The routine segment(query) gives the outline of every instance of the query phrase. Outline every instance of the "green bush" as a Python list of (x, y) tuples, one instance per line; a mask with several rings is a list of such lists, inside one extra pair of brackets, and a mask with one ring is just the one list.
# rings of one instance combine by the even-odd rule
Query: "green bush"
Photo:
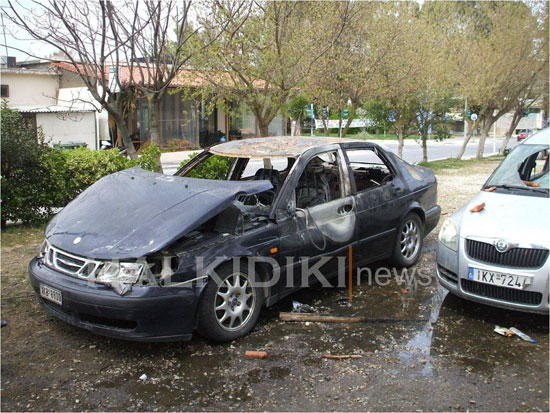
[(141, 148), (139, 152), (140, 156), (137, 161), (136, 165), (144, 169), (156, 172), (160, 172), (160, 167), (159, 162), (161, 154), (161, 151), (159, 147), (156, 143), (150, 143), (145, 146)]
[(41, 161), (43, 154), (47, 152), (47, 146), (44, 142), (44, 136), (41, 129), (36, 130), (30, 122), (22, 118), (21, 114), (7, 107), (7, 103), (1, 103), (1, 185), (2, 199), (1, 220), (2, 228), (5, 228), (7, 220), (15, 220), (19, 219), (27, 223), (35, 223), (49, 214), (49, 202), (45, 202), (41, 189), (50, 177), (43, 169)]
[(109, 174), (135, 166), (154, 171), (160, 170), (157, 161), (160, 155), (160, 149), (153, 143), (143, 150), (138, 160), (131, 160), (119, 154), (118, 149), (105, 150), (93, 150), (85, 148), (69, 149), (52, 148), (45, 143), (43, 134), (39, 127), (37, 132), (32, 124), (23, 119), (20, 113), (11, 109), (3, 101), (1, 109), (1, 180), (2, 202), (1, 216), (2, 228), (5, 228), (7, 221), (21, 221), (27, 224), (38, 224), (49, 218), (55, 209), (64, 206), (100, 178)]
[[(219, 180), (226, 179), (228, 173), (233, 159), (230, 157), (226, 157), (218, 155), (212, 155), (195, 167), (186, 177)], [(180, 167), (181, 168), (197, 155), (197, 153), (193, 153), (185, 160), (181, 162)]]

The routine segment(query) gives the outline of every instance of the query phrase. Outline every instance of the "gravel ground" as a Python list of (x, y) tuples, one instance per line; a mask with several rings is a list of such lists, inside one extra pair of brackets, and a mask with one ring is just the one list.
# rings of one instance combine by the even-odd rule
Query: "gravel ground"
[[(434, 281), (428, 286), (390, 284), (384, 287), (363, 283), (354, 285), (352, 306), (339, 306), (336, 301), (347, 294), (347, 290), (314, 288), (302, 291), (263, 311), (258, 325), (250, 335), (232, 343), (212, 344), (197, 336), (189, 343), (136, 343), (107, 339), (68, 325), (45, 313), (33, 295), (26, 274), (26, 264), (38, 250), (44, 230), (16, 228), (2, 234), (2, 316), (9, 324), (1, 329), (2, 355), (1, 409), (5, 411), (160, 410), (418, 410), (549, 411), (548, 338), (548, 317), (505, 311), (467, 302), (449, 295), (436, 283), (434, 271), (436, 230), (426, 238), (423, 256), (414, 269), (427, 271)], [(498, 163), (490, 160), (456, 170), (446, 169), (438, 171), (440, 203), (444, 213), (451, 213), (475, 194)], [(360, 315), (372, 318), (406, 318), (409, 322), (395, 323), (373, 322), (354, 324), (286, 323), (278, 320), (279, 311), (290, 311), (293, 300), (307, 303), (323, 314), (340, 315)], [(536, 344), (496, 335), (492, 330), (495, 324), (517, 327), (537, 340)], [(244, 358), (245, 350), (265, 350), (269, 355), (262, 360)], [(325, 353), (361, 355), (355, 359), (329, 360), (321, 357)], [(149, 377), (144, 381), (138, 379), (143, 373)]]

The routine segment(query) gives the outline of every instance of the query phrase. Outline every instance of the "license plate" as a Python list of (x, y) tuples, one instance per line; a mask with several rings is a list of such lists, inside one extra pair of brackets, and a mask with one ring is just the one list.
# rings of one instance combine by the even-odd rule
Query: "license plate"
[(43, 298), (53, 302), (59, 305), (62, 305), (62, 295), (61, 291), (58, 290), (50, 287), (43, 284), (40, 284), (40, 296)]
[(525, 277), (517, 275), (506, 274), (485, 270), (469, 267), (468, 279), (475, 281), (493, 285), (517, 289), (523, 289), (525, 282)]

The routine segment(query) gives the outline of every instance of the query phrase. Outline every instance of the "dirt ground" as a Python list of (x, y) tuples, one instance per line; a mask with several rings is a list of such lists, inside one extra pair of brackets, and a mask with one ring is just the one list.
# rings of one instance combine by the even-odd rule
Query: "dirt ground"
[[(336, 302), (347, 295), (347, 290), (316, 287), (302, 291), (263, 311), (257, 326), (250, 335), (233, 343), (213, 344), (199, 337), (184, 343), (137, 343), (114, 340), (91, 334), (58, 320), (41, 309), (31, 290), (26, 271), (27, 262), (38, 252), (44, 230), (14, 228), (2, 235), (2, 318), (9, 324), (1, 329), (2, 356), (1, 411), (162, 410), (339, 410), (412, 411), (416, 410), (549, 411), (549, 372), (548, 317), (501, 310), (460, 300), (448, 294), (435, 281), (435, 242), (438, 229), (426, 238), (423, 256), (415, 268), (429, 271), (434, 281), (427, 287), (398, 285), (394, 282), (386, 287), (371, 285), (366, 281), (353, 286), (352, 306), (341, 306)], [(440, 203), (444, 213), (451, 213), (475, 194), (499, 161), (489, 160), (459, 169), (438, 170)], [(374, 322), (354, 324), (293, 323), (278, 321), (279, 311), (291, 311), (293, 299), (311, 305), (320, 313), (334, 315), (360, 315), (372, 318), (403, 318), (409, 321), (400, 323)], [(508, 327), (515, 326), (537, 340), (536, 345), (493, 333), (494, 324)], [(269, 356), (262, 360), (244, 358), (245, 350), (265, 350)], [(360, 358), (337, 360), (321, 358), (325, 354), (360, 354)], [(143, 373), (149, 377), (144, 381), (138, 379)]]

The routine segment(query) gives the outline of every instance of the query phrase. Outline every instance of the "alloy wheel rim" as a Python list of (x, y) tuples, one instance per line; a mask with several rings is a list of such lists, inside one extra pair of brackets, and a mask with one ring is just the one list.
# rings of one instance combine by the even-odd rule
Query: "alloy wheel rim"
[(255, 291), (250, 284), (248, 277), (242, 273), (232, 273), (219, 285), (214, 302), (214, 309), (216, 320), (221, 327), (228, 331), (234, 331), (243, 327), (248, 321), (252, 315), (256, 302), (256, 295)]
[(401, 233), (400, 244), (401, 253), (404, 258), (410, 259), (416, 255), (418, 251), (420, 243), (420, 239), (419, 234), (418, 227), (413, 220), (409, 220), (403, 225)]

